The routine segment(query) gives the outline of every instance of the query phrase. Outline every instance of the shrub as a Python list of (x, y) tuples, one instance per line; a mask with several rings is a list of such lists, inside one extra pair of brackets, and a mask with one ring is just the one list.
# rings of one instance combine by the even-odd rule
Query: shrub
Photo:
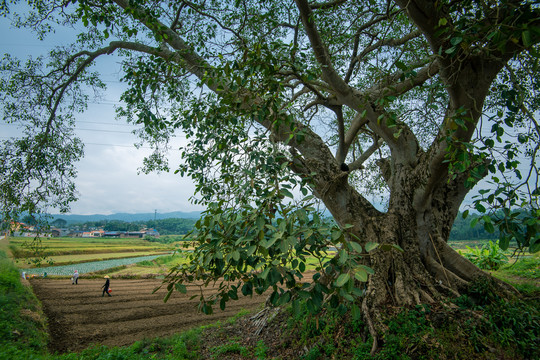
[(494, 243), (490, 240), (487, 244), (484, 245), (480, 248), (476, 247), (472, 248), (466, 245), (468, 251), (464, 256), (480, 268), (486, 270), (495, 270), (499, 269), (502, 265), (508, 262), (508, 260), (503, 251), (499, 246), (498, 241)]

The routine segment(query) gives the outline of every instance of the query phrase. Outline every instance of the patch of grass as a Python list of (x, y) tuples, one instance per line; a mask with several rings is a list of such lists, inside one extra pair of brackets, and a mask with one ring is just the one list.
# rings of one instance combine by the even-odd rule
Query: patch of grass
[(219, 359), (228, 354), (238, 354), (244, 357), (248, 357), (249, 353), (247, 348), (234, 341), (230, 341), (230, 342), (225, 344), (213, 347), (209, 350), (212, 354), (212, 359)]
[(257, 360), (263, 360), (267, 358), (268, 346), (265, 344), (263, 340), (259, 340), (254, 350), (254, 354)]
[(515, 263), (504, 265), (500, 270), (508, 274), (524, 278), (531, 279), (540, 279), (540, 254), (534, 254), (534, 255), (518, 259)]
[(496, 271), (492, 272), (493, 276), (510, 284), (522, 293), (531, 296), (540, 295), (540, 289), (539, 283), (540, 275), (540, 255), (536, 254), (532, 254), (534, 255), (521, 258), (511, 264), (507, 264)]
[(22, 284), (19, 272), (12, 262), (4, 252), (0, 252), (0, 359), (36, 359), (46, 354), (46, 348), (47, 340), (46, 327), (39, 302), (33, 294), (30, 288)]

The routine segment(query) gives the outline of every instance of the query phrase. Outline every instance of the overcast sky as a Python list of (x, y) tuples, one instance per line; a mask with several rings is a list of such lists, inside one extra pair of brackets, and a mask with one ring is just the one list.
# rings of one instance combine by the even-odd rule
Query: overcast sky
[[(136, 213), (149, 212), (198, 211), (203, 209), (199, 206), (194, 206), (188, 201), (194, 192), (194, 186), (191, 180), (172, 173), (138, 175), (138, 169), (142, 164), (143, 157), (151, 152), (148, 148), (137, 149), (132, 145), (137, 142), (137, 137), (130, 132), (135, 128), (125, 122), (115, 120), (114, 106), (118, 104), (123, 85), (120, 81), (120, 67), (114, 58), (100, 59), (99, 68), (108, 87), (102, 101), (90, 103), (87, 111), (77, 116), (76, 133), (85, 144), (85, 157), (77, 164), (78, 174), (76, 183), (80, 199), (71, 206), (73, 214), (110, 214), (119, 212)], [(0, 17), (0, 55), (7, 53), (25, 59), (29, 54), (34, 57), (45, 53), (56, 45), (70, 43), (73, 38), (66, 31), (55, 35), (42, 42), (29, 32), (11, 27), (9, 19)], [(177, 149), (185, 139), (180, 135), (173, 142), (174, 148), (171, 152), (172, 170), (179, 162), (180, 153)], [(0, 140), (16, 134), (16, 126), (0, 123)]]

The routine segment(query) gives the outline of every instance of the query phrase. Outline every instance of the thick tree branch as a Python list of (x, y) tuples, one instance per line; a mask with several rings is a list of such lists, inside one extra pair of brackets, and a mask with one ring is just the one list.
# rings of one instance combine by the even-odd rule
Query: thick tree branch
[[(437, 28), (439, 25), (439, 20), (442, 18), (446, 18), (446, 14), (442, 10), (442, 3), (436, 2), (429, 0), (396, 0), (396, 3), (402, 8), (406, 10), (411, 19), (423, 33), (434, 53), (438, 53), (439, 48), (442, 46), (442, 37), (437, 34)], [(449, 16), (447, 21), (450, 21)]]
[(361, 155), (358, 159), (349, 164), (349, 170), (352, 171), (363, 168), (362, 167), (364, 162), (368, 160), (375, 151), (380, 148), (384, 142), (381, 138), (377, 139), (375, 137), (373, 144), (363, 153)]
[(344, 141), (345, 133), (345, 128), (343, 115), (342, 106), (339, 106), (330, 108), (336, 113), (336, 118), (338, 129), (338, 134), (339, 138), (338, 143), (338, 148), (336, 154), (336, 159), (339, 164), (344, 163), (346, 155), (345, 148), (345, 139)]
[(399, 71), (391, 75), (382, 83), (363, 92), (363, 95), (373, 101), (385, 96), (399, 96), (420, 85), (421, 85), (429, 79), (438, 74), (440, 69), (439, 64), (436, 60), (421, 69), (417, 71), (416, 75), (408, 78), (402, 81), (397, 81), (404, 75), (403, 71)]
[(334, 68), (329, 54), (314, 23), (314, 15), (311, 10), (310, 6), (306, 0), (295, 0), (300, 13), (301, 19), (309, 39), (316, 58), (318, 62), (321, 66), (323, 79), (337, 92), (342, 95), (345, 95), (351, 92), (351, 90), (345, 81), (342, 79)]
[(358, 111), (365, 110), (365, 116), (369, 119), (370, 125), (388, 144), (393, 144), (401, 148), (400, 151), (404, 153), (402, 145), (406, 145), (401, 141), (401, 145), (398, 145), (394, 136), (394, 131), (378, 121), (379, 116), (373, 109), (370, 103), (357, 92), (351, 88), (340, 76), (334, 68), (329, 54), (322, 40), (314, 22), (314, 16), (306, 0), (295, 0), (307, 34), (316, 58), (321, 67), (322, 75), (323, 79), (330, 85), (338, 98), (344, 104)]
[[(43, 141), (44, 142), (48, 136), (51, 130), (52, 124), (56, 116), (57, 109), (61, 102), (64, 94), (68, 87), (74, 83), (82, 72), (97, 58), (102, 55), (111, 53), (116, 50), (115, 45), (111, 43), (108, 47), (105, 47), (92, 52), (83, 51), (71, 56), (66, 62), (63, 69), (67, 69), (71, 63), (81, 56), (87, 55), (87, 58), (80, 64), (72, 75), (64, 82), (59, 86), (53, 89), (50, 97), (49, 98), (49, 104), (50, 114), (46, 124)], [(54, 97), (56, 99), (52, 101)]]
[(363, 127), (368, 124), (369, 120), (364, 116), (366, 115), (358, 112), (353, 119), (349, 128), (344, 137), (343, 152), (345, 156), (348, 152), (350, 147), (356, 138), (358, 134)]
[(335, 7), (340, 5), (343, 4), (349, 0), (333, 0), (335, 1), (331, 1), (323, 3), (314, 3), (310, 5), (311, 9), (316, 10), (323, 10)]
[(418, 30), (416, 30), (398, 39), (385, 39), (381, 40), (374, 44), (365, 48), (360, 54), (353, 59), (352, 67), (353, 66), (360, 61), (361, 61), (364, 56), (382, 47), (396, 47), (404, 44), (413, 39), (418, 37), (423, 34)]

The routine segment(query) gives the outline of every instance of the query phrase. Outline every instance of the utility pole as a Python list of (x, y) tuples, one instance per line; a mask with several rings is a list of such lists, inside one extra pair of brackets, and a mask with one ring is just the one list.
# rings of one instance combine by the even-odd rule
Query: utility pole
[(154, 220), (155, 223), (156, 221), (157, 213), (157, 209), (155, 209)]

